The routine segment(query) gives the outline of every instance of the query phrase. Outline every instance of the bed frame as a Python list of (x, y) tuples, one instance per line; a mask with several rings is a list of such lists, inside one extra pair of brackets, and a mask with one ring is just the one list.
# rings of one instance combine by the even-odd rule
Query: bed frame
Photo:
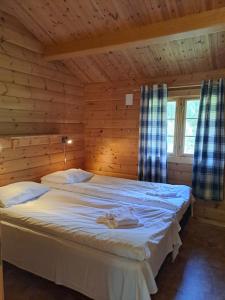
[(192, 218), (193, 214), (193, 204), (190, 204), (187, 209), (182, 218), (180, 222), (181, 230), (183, 230), (186, 226), (191, 216)]
[(154, 294), (158, 291), (154, 279), (157, 275), (166, 257), (173, 250), (168, 248), (169, 237), (166, 234), (154, 251), (150, 259), (145, 261), (138, 261), (125, 258), (103, 252), (99, 250), (64, 240), (2, 221), (1, 225), (3, 242), (2, 245), (2, 252), (3, 260), (15, 266), (56, 283), (73, 289), (91, 298), (100, 300), (111, 299), (127, 299), (131, 300), (142, 299), (146, 299), (150, 300), (150, 294)]

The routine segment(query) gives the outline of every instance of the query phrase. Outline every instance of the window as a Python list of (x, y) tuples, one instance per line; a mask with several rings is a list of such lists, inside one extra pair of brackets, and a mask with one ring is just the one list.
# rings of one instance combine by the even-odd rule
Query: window
[(182, 159), (183, 162), (185, 158), (191, 158), (194, 153), (194, 147), (197, 124), (199, 105), (200, 99), (190, 99), (180, 98), (175, 100), (174, 99), (170, 99), (167, 104), (167, 150), (169, 157), (177, 160)]
[(184, 143), (184, 154), (194, 154), (194, 147), (196, 132), (197, 127), (197, 123), (199, 107), (199, 100), (195, 99), (193, 100), (188, 100), (186, 101), (185, 118), (185, 124)]
[(175, 129), (176, 111), (176, 101), (169, 101), (167, 105), (167, 152), (170, 153), (174, 153), (174, 143)]

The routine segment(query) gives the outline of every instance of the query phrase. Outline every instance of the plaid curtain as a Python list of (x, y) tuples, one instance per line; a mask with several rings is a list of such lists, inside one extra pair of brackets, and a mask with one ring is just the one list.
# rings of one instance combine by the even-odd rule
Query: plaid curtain
[(138, 172), (138, 176), (139, 180), (157, 182), (166, 182), (167, 176), (167, 86), (168, 85), (164, 84), (160, 86), (154, 84), (152, 88), (147, 86), (142, 86), (141, 91), (140, 116), (139, 139), (139, 153)]
[(224, 83), (223, 79), (216, 82), (210, 81), (202, 83), (200, 104), (197, 128), (195, 144), (192, 187), (194, 196), (200, 199), (207, 200), (219, 201), (223, 200), (224, 170), (225, 143), (224, 130)]

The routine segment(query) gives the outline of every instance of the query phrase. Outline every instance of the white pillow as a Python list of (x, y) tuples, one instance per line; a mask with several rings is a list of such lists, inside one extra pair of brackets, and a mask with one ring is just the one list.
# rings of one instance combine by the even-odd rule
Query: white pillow
[(33, 199), (36, 198), (49, 191), (49, 188), (41, 184), (33, 182), (17, 182), (19, 183), (15, 183), (0, 187), (0, 207), (9, 207), (13, 205), (19, 204)]
[(86, 181), (93, 177), (94, 175), (93, 173), (85, 171), (81, 169), (69, 169), (65, 171), (70, 176), (72, 176), (74, 184), (75, 183), (77, 183)]
[(62, 184), (69, 184), (74, 183), (74, 181), (73, 176), (65, 171), (56, 171), (58, 172), (51, 173), (47, 175), (42, 177), (41, 180), (43, 182), (50, 182)]
[(62, 171), (58, 171), (47, 175), (41, 178), (42, 183), (50, 183), (67, 184), (78, 183), (86, 181), (92, 177), (94, 176), (94, 174), (83, 170), (81, 169), (67, 169), (69, 170)]

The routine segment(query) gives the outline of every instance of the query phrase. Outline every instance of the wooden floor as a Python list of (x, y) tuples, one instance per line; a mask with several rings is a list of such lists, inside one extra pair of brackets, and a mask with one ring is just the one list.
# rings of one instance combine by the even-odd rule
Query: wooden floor
[[(173, 265), (169, 259), (166, 260), (157, 278), (157, 283), (159, 288), (159, 292), (151, 298), (155, 300), (225, 300), (225, 229), (191, 220), (186, 227), (182, 234), (183, 245), (177, 258)], [(87, 298), (71, 290), (54, 284), (50, 282), (18, 269), (6, 263), (4, 266), (5, 292), (5, 300), (87, 300)]]

